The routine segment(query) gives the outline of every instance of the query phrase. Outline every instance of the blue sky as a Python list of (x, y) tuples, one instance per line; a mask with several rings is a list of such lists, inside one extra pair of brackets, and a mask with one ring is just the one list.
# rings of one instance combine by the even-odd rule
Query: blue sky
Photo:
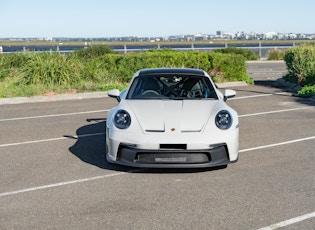
[(284, 0), (196, 0), (190, 1), (186, 0), (159, 0), (153, 1), (145, 0), (51, 0), (0, 0), (0, 37), (110, 37), (133, 36), (141, 37), (146, 36), (161, 36), (202, 33), (207, 34), (214, 34), (218, 30), (234, 33), (238, 31), (251, 32), (315, 33), (314, 18), (315, 0), (307, 0), (292, 1)]

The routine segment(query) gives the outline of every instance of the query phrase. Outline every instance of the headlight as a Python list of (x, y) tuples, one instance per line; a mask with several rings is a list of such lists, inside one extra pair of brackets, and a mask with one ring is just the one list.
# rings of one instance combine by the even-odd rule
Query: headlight
[(119, 129), (125, 129), (129, 127), (131, 123), (131, 118), (128, 112), (124, 110), (118, 110), (115, 114), (114, 118), (114, 122), (115, 126)]
[(227, 111), (225, 110), (221, 110), (223, 111), (218, 112), (215, 119), (216, 126), (220, 129), (225, 130), (230, 128), (232, 124), (232, 118), (231, 114)]

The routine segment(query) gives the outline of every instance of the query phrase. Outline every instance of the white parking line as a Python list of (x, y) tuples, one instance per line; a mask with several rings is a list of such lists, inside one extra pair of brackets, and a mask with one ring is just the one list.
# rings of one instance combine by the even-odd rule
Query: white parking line
[(260, 94), (258, 95), (253, 95), (249, 96), (237, 97), (231, 98), (228, 100), (237, 100), (244, 99), (253, 98), (260, 97), (271, 96), (275, 94)]
[(280, 95), (291, 96), (292, 94), (284, 92), (278, 92), (280, 93), (276, 93), (260, 94), (248, 96), (238, 97), (235, 97), (228, 100), (235, 100), (246, 99), (250, 98), (263, 97), (267, 96)]
[(277, 110), (264, 112), (249, 114), (239, 115), (239, 118), (246, 117), (255, 116), (268, 114), (277, 113), (286, 112), (305, 109), (309, 109), (312, 107), (300, 107), (298, 108), (287, 109), (281, 110)]
[(287, 220), (265, 227), (258, 229), (259, 230), (272, 230), (284, 227), (299, 222), (315, 217), (315, 212), (311, 212), (313, 213), (310, 213), (297, 217)]
[(105, 135), (105, 132), (103, 132), (101, 133), (85, 134), (86, 135), (73, 136), (54, 138), (38, 140), (33, 141), (29, 141), (13, 143), (5, 144), (1, 144), (0, 147), (5, 147), (21, 145), (27, 144), (31, 144), (44, 142), (55, 141), (60, 140), (67, 139), (71, 138), (76, 139), (84, 137), (89, 137), (94, 136)]
[(105, 175), (87, 178), (69, 181), (52, 184), (34, 187), (25, 189), (8, 192), (6, 192), (0, 193), (0, 197), (8, 196), (17, 194), (40, 190), (46, 189), (50, 188), (63, 186), (73, 184), (85, 182), (96, 180), (104, 179), (105, 178), (112, 177), (128, 173), (132, 172), (131, 171), (129, 172), (119, 172)]
[(68, 116), (84, 114), (97, 113), (107, 112), (110, 110), (97, 110), (93, 111), (89, 111), (79, 112), (72, 113), (56, 114), (46, 115), (36, 116), (24, 117), (14, 118), (0, 119), (0, 122), (9, 121), (24, 120), (31, 119), (46, 118), (57, 117), (64, 116)]
[(278, 146), (290, 144), (300, 142), (311, 140), (315, 139), (315, 136), (310, 136), (312, 137), (309, 137), (298, 139), (282, 142), (277, 143), (273, 144), (267, 145), (256, 147), (240, 150), (239, 149), (239, 153), (253, 151), (267, 148), (276, 147)]

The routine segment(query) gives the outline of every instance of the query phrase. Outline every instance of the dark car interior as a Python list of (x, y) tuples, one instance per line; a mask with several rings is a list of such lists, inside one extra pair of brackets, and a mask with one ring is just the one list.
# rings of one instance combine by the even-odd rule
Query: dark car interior
[(165, 75), (147, 75), (139, 76), (135, 78), (131, 86), (126, 99), (176, 99), (180, 100), (187, 99), (218, 99), (215, 91), (213, 86), (208, 78), (203, 76), (185, 75), (163, 74)]

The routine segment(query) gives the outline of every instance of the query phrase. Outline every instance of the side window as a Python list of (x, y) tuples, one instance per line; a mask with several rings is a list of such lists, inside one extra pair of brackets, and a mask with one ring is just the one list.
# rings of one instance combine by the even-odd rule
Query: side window
[(204, 78), (203, 80), (204, 90), (204, 97), (207, 98), (211, 98), (218, 99), (216, 92), (213, 86), (208, 78)]
[(141, 81), (139, 77), (135, 78), (130, 87), (128, 94), (126, 98), (129, 99), (133, 99), (133, 98), (141, 93), (140, 90), (141, 82), (139, 81)]

